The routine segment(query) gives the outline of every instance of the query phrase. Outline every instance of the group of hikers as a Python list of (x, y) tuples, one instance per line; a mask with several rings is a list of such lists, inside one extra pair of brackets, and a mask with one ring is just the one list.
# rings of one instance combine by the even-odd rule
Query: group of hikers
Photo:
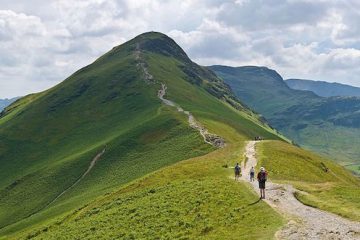
[[(265, 182), (266, 184), (268, 174), (264, 167), (261, 167), (260, 170), (257, 175), (257, 179), (259, 184), (260, 193), (260, 197), (261, 199), (265, 199)], [(235, 167), (235, 179), (236, 181), (239, 179), (241, 172), (241, 168), (238, 162)], [(250, 182), (254, 182), (255, 180), (255, 170), (253, 166), (252, 166), (249, 173), (250, 177)]]

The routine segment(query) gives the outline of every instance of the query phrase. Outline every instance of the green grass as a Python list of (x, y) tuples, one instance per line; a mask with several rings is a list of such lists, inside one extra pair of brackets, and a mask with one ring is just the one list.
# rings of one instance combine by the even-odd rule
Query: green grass
[[(185, 65), (175, 59), (170, 59), (163, 56), (150, 54), (148, 60), (150, 67), (150, 71), (155, 77), (159, 81), (166, 84), (168, 86), (167, 97), (180, 105), (185, 110), (190, 110), (193, 114), (196, 117), (204, 123), (211, 121), (219, 121), (225, 124), (229, 125), (250, 138), (258, 135), (273, 139), (285, 139), (268, 126), (262, 123), (259, 119), (258, 115), (253, 114), (250, 110), (246, 109), (242, 111), (235, 110), (234, 108), (212, 96), (202, 88), (195, 88), (194, 84), (184, 81), (185, 75), (179, 67)], [(218, 135), (221, 135), (221, 131), (219, 131)]]
[[(203, 239), (271, 239), (279, 228), (284, 224), (284, 220), (276, 212), (263, 202), (259, 202), (256, 194), (245, 183), (236, 183), (229, 177), (233, 170), (223, 168), (222, 165), (227, 164), (233, 165), (235, 161), (241, 161), (243, 157), (243, 145), (236, 144), (197, 158), (181, 162), (158, 171), (133, 182), (117, 191), (100, 198), (78, 210), (36, 229), (8, 237), (19, 239), (72, 239), (77, 238), (84, 239), (91, 238), (112, 239)], [(243, 142), (243, 137), (232, 132), (233, 138), (237, 138), (239, 143)]]
[(309, 194), (298, 193), (297, 196), (299, 200), (308, 205), (312, 206), (344, 216), (353, 220), (360, 221), (360, 183), (359, 179), (355, 177), (348, 171), (335, 163), (317, 155), (291, 145), (277, 141), (267, 141), (258, 143), (257, 148), (259, 159), (260, 160), (258, 166), (263, 166), (268, 170), (270, 179), (277, 182), (281, 182), (290, 183), (300, 190)]
[[(57, 203), (66, 200), (76, 201), (76, 204), (83, 203), (95, 196), (105, 192), (112, 188), (128, 182), (141, 176), (147, 173), (177, 161), (206, 153), (212, 148), (203, 144), (202, 140), (194, 130), (188, 128), (176, 121), (169, 121), (166, 115), (155, 119), (133, 133), (129, 132), (122, 136), (109, 142), (107, 151), (94, 170), (75, 188), (59, 199)], [(53, 186), (58, 184), (60, 180), (63, 184), (63, 190), (72, 184), (80, 176), (82, 169), (86, 169), (88, 165), (89, 159), (95, 156), (100, 149), (90, 154), (87, 153), (82, 156), (78, 156), (58, 165), (58, 169), (53, 166), (42, 169), (22, 181), (11, 191), (6, 191), (1, 195), (5, 198), (2, 202), (2, 207), (11, 211), (2, 211), (0, 216), (7, 221), (21, 219), (24, 211), (35, 212), (40, 209), (58, 194), (59, 189)], [(158, 134), (158, 139), (154, 138), (148, 139), (148, 136), (153, 136)], [(64, 209), (69, 209), (74, 204), (68, 204)], [(31, 189), (31, 193), (24, 192), (23, 189)], [(77, 175), (74, 169), (79, 169)], [(25, 205), (23, 199), (28, 199)], [(41, 175), (41, 179), (37, 178)], [(50, 207), (49, 211), (53, 211)], [(18, 207), (20, 204), (22, 208)]]
[(353, 164), (352, 165), (348, 165), (345, 167), (357, 175), (360, 175), (360, 164)]
[(87, 168), (92, 158), (107, 145), (106, 153), (86, 179), (56, 202), (53, 206), (25, 221), (1, 230), (7, 232), (41, 221), (52, 215), (47, 212), (53, 212), (54, 215), (81, 205), (113, 188), (177, 161), (204, 154), (214, 149), (203, 143), (202, 139), (196, 131), (188, 127), (187, 119), (182, 115), (162, 105), (156, 94), (158, 86), (144, 83), (136, 69), (132, 53), (125, 44), (115, 58), (99, 60), (74, 74), (61, 84), (41, 94), (29, 95), (10, 106), (1, 120), (0, 160), (2, 167), (0, 189), (0, 228), (15, 223), (37, 212), (75, 181)]

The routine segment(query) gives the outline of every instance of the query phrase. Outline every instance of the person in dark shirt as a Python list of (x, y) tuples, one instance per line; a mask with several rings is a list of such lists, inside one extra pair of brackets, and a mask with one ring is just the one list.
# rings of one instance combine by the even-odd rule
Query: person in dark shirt
[(263, 199), (265, 199), (265, 184), (267, 180), (267, 174), (268, 176), (267, 172), (263, 166), (262, 168), (261, 166), (260, 171), (257, 176), (257, 179), (259, 183), (260, 194), (260, 198)]

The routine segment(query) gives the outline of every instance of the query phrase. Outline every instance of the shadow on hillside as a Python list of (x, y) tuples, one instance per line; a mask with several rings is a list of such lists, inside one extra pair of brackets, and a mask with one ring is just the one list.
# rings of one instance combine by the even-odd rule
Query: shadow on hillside
[(251, 206), (256, 204), (260, 202), (261, 201), (260, 197), (258, 200), (252, 203), (248, 204), (248, 206)]

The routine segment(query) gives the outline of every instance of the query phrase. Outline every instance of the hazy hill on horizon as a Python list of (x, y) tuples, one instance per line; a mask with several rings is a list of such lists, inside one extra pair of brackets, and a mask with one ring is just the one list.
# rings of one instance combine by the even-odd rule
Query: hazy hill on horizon
[(285, 81), (288, 86), (293, 89), (298, 90), (304, 90), (311, 91), (318, 95), (319, 96), (325, 97), (342, 96), (344, 97), (349, 96), (349, 97), (353, 96), (360, 97), (360, 88), (358, 87), (353, 86), (339, 83), (335, 82), (330, 83), (330, 82), (310, 80), (304, 79), (286, 79)]
[(10, 98), (0, 99), (0, 112), (3, 111), (4, 107), (5, 108), (15, 101), (21, 97), (13, 97), (15, 98)]

